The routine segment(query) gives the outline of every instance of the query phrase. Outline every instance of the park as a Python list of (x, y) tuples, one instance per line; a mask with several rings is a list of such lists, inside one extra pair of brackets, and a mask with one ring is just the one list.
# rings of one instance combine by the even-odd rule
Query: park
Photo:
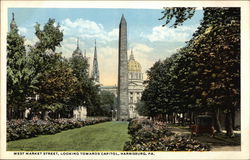
[[(207, 7), (202, 10), (203, 17), (198, 27), (183, 47), (176, 50), (169, 57), (156, 61), (143, 73), (142, 65), (137, 61), (136, 53), (132, 47), (130, 57), (127, 53), (128, 49), (129, 22), (122, 13), (119, 23), (119, 32), (116, 36), (117, 52), (117, 86), (105, 86), (101, 84), (98, 57), (101, 57), (97, 45), (98, 39), (94, 42), (92, 73), (90, 69), (90, 63), (85, 51), (84, 55), (80, 48), (79, 37), (77, 41), (77, 47), (69, 58), (62, 57), (63, 52), (57, 52), (57, 48), (60, 48), (65, 37), (64, 31), (54, 18), (49, 18), (44, 26), (36, 22), (34, 35), (38, 41), (32, 45), (25, 45), (25, 38), (21, 36), (13, 12), (10, 22), (10, 27), (7, 38), (7, 151), (14, 151), (241, 151), (241, 143), (240, 62), (240, 8), (213, 8)], [(177, 29), (196, 14), (201, 13), (195, 8), (167, 8), (162, 9), (160, 20), (163, 28), (170, 27)]]

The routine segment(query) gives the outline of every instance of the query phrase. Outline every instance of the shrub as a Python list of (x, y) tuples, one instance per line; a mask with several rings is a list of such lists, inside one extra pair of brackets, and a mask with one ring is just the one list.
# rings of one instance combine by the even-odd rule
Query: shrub
[(80, 121), (73, 119), (64, 119), (46, 120), (48, 121), (42, 120), (27, 120), (23, 119), (13, 120), (7, 121), (7, 141), (11, 141), (15, 140), (20, 139), (35, 137), (39, 135), (55, 134), (64, 130), (78, 128), (82, 127), (86, 125), (90, 125), (107, 121), (111, 120), (108, 118), (101, 118), (103, 119), (97, 120)]
[(131, 141), (126, 142), (124, 146), (124, 150), (127, 151), (206, 151), (210, 150), (210, 146), (205, 144), (203, 144), (196, 140), (191, 139), (191, 138), (180, 136), (178, 136), (171, 132), (169, 130), (166, 123), (162, 122), (155, 122), (145, 119), (138, 119), (136, 120), (132, 120), (129, 124), (128, 129), (128, 133), (132, 135)]
[(141, 129), (146, 126), (152, 126), (152, 122), (150, 120), (146, 119), (133, 119), (135, 120), (131, 120), (129, 123), (128, 128), (128, 133), (132, 135), (139, 131)]

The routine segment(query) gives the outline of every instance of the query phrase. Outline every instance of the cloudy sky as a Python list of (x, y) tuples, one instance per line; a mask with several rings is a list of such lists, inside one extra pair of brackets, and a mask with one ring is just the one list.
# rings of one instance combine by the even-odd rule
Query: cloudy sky
[(162, 27), (163, 21), (157, 20), (162, 17), (161, 9), (113, 9), (103, 8), (105, 9), (77, 8), (9, 8), (8, 13), (8, 25), (10, 22), (12, 17), (11, 13), (15, 12), (15, 20), (18, 26), (21, 35), (25, 36), (26, 44), (34, 44), (37, 40), (34, 34), (34, 26), (37, 22), (43, 26), (48, 20), (50, 18), (55, 19), (60, 25), (64, 35), (63, 41), (57, 51), (61, 51), (64, 57), (70, 57), (76, 48), (76, 41), (78, 36), (80, 40), (80, 49), (84, 52), (85, 48), (90, 61), (90, 65), (92, 70), (94, 43), (96, 38), (97, 46), (98, 59), (100, 74), (100, 80), (103, 85), (113, 85), (117, 84), (118, 62), (118, 29), (121, 16), (123, 13), (127, 21), (128, 35), (128, 55), (129, 57), (132, 47), (135, 58), (142, 65), (142, 72), (146, 75), (145, 71), (149, 69), (157, 60), (162, 59), (162, 60), (174, 53), (180, 48), (185, 46), (185, 42), (189, 40), (199, 25), (203, 15), (202, 11), (198, 10), (193, 18), (184, 23), (184, 25), (175, 29), (167, 27)]

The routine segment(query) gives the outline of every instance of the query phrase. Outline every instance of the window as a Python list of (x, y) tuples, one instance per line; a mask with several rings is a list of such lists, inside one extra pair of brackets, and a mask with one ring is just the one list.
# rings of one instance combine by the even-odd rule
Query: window
[(133, 103), (133, 92), (130, 92), (130, 97), (129, 102), (132, 103)]

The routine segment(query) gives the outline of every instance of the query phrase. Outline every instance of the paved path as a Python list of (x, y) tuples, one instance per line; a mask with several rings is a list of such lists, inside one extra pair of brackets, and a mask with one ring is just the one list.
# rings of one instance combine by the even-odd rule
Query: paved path
[(170, 128), (171, 132), (181, 135), (191, 135), (191, 132), (186, 129), (176, 127), (172, 127)]
[[(216, 145), (212, 145), (211, 151), (239, 151), (241, 150), (241, 146), (240, 145), (234, 146), (228, 146), (230, 145), (226, 146)], [(187, 129), (189, 128), (180, 128), (175, 126), (171, 126), (170, 124), (170, 130), (174, 133), (180, 135), (191, 136), (191, 132)], [(214, 141), (212, 137), (206, 137), (200, 136), (195, 138), (199, 139), (198, 140), (202, 142), (202, 140), (206, 139), (206, 141), (215, 142), (218, 140), (214, 139)], [(235, 133), (240, 134), (240, 131), (236, 131)], [(224, 130), (223, 134), (225, 132)]]
[(213, 151), (240, 151), (241, 150), (241, 146), (212, 146), (214, 147), (210, 150)]

